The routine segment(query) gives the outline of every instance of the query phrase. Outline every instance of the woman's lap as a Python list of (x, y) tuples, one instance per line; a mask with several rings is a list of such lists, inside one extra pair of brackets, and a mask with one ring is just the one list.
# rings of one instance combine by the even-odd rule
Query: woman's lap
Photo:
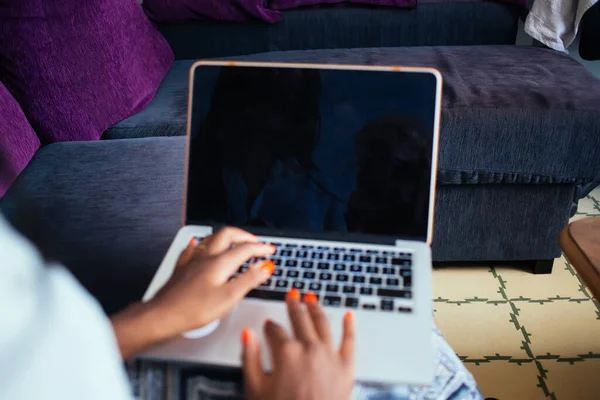
[[(241, 399), (240, 373), (209, 370), (205, 368), (168, 366), (164, 363), (132, 362), (127, 364), (127, 370), (131, 379), (135, 398), (147, 400), (161, 400), (168, 397), (180, 400), (210, 400)], [(471, 375), (438, 330), (434, 328), (433, 339), (436, 349), (436, 374), (432, 385), (426, 386), (413, 386), (401, 385), (387, 386), (364, 384), (356, 384), (353, 393), (353, 399), (360, 400), (395, 400), (448, 399), (454, 400), (463, 399), (482, 399), (476, 383)]]

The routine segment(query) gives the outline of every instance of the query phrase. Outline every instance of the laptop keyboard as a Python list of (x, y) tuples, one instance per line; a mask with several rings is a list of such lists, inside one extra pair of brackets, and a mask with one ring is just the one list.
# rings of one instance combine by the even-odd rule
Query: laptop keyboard
[[(290, 288), (297, 288), (301, 293), (314, 292), (322, 306), (407, 313), (412, 312), (412, 253), (347, 247), (319, 246), (271, 242), (276, 248), (275, 254), (269, 258), (275, 263), (276, 268), (272, 276), (251, 292), (246, 297), (268, 300), (283, 301)], [(261, 259), (253, 259), (241, 266), (234, 276), (245, 271), (248, 267)]]

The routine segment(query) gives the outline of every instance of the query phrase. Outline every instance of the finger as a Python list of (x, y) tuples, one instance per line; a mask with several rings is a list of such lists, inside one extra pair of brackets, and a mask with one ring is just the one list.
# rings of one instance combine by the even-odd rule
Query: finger
[(254, 235), (238, 228), (230, 227), (224, 227), (206, 241), (207, 250), (206, 251), (208, 255), (218, 255), (230, 249), (234, 245), (247, 242), (256, 243), (260, 240)]
[(319, 305), (317, 297), (314, 293), (310, 292), (305, 294), (304, 299), (308, 313), (313, 323), (316, 332), (319, 338), (333, 348), (333, 340), (329, 321), (321, 306)]
[(309, 315), (300, 302), (300, 293), (298, 289), (294, 288), (287, 293), (286, 302), (290, 321), (295, 335), (297, 339), (303, 342), (308, 343), (316, 341), (318, 337), (316, 333), (314, 325)]
[(279, 325), (270, 320), (267, 320), (264, 326), (264, 331), (270, 351), (271, 355), (271, 364), (275, 367), (279, 364), (279, 360), (282, 360), (281, 353), (282, 355), (282, 349), (285, 344), (291, 340), (290, 336), (285, 332), (283, 328)]
[(181, 267), (179, 266), (186, 265), (190, 261), (194, 253), (194, 250), (199, 242), (197, 238), (196, 237), (192, 237), (188, 243), (188, 244), (181, 254), (176, 264), (176, 268)]
[(343, 334), (341, 342), (339, 351), (342, 358), (348, 365), (353, 365), (354, 359), (354, 344), (355, 340), (354, 321), (354, 315), (351, 311), (347, 311), (344, 316), (343, 321)]
[(262, 258), (273, 254), (275, 250), (273, 246), (265, 244), (255, 243), (245, 243), (239, 245), (217, 257), (217, 262), (212, 265), (220, 271), (221, 278), (225, 280), (229, 278), (240, 266), (252, 258)]
[(264, 380), (267, 379), (261, 363), (260, 343), (250, 329), (245, 328), (242, 332), (241, 338), (242, 346), (242, 359), (244, 379), (244, 389), (246, 392), (246, 398), (255, 398), (254, 394), (263, 393)]
[(275, 270), (275, 265), (273, 261), (268, 260), (259, 262), (258, 262), (249, 267), (245, 272), (239, 275), (235, 279), (228, 282), (225, 287), (227, 288), (226, 300), (228, 303), (235, 304), (245, 296), (251, 290), (261, 284), (271, 276)]

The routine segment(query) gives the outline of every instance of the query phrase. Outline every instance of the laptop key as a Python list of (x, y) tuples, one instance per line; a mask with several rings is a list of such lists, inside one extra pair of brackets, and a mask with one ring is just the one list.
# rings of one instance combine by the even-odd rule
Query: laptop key
[(378, 274), (379, 272), (379, 268), (374, 266), (370, 266), (366, 267), (366, 272), (372, 274)]
[(363, 295), (372, 295), (373, 293), (373, 288), (367, 287), (361, 287), (360, 290), (360, 294)]
[(286, 292), (280, 291), (276, 291), (260, 289), (252, 289), (245, 297), (264, 299), (262, 300), (270, 300), (285, 301)]
[(376, 308), (377, 307), (373, 304), (363, 304), (363, 309), (370, 310), (375, 310)]
[(301, 268), (308, 269), (313, 268), (314, 264), (312, 261), (302, 261), (301, 266)]
[(397, 278), (387, 278), (386, 281), (386, 285), (391, 286), (399, 286), (399, 279)]
[(348, 275), (344, 274), (337, 274), (336, 279), (336, 281), (341, 282), (348, 282), (349, 278)]
[(398, 310), (399, 312), (408, 313), (412, 312), (412, 309), (409, 307), (399, 307)]
[(279, 258), (274, 257), (270, 259), (274, 262), (274, 263), (276, 266), (280, 266), (281, 264), (281, 259)]
[(331, 273), (323, 272), (325, 273), (320, 273), (319, 278), (319, 280), (326, 281), (330, 281), (332, 279), (332, 275)]
[(349, 250), (351, 251), (349, 252), (354, 253), (360, 253), (364, 251), (361, 249), (353, 248)]
[(339, 296), (325, 296), (323, 300), (323, 305), (326, 306), (340, 306), (341, 304), (341, 297)]
[(404, 277), (407, 277), (412, 276), (412, 271), (410, 269), (406, 269), (404, 268), (402, 269), (401, 269), (399, 274)]
[(288, 281), (281, 279), (279, 281), (278, 279), (275, 286), (278, 288), (287, 288), (288, 286)]
[(326, 251), (330, 250), (330, 247), (326, 246), (318, 246), (318, 248), (317, 249), (321, 251)]
[(318, 282), (311, 282), (309, 285), (309, 290), (315, 292), (317, 292), (321, 290), (322, 284)]
[(327, 258), (328, 260), (335, 261), (339, 260), (339, 254), (334, 253), (330, 253)]
[(407, 290), (401, 290), (385, 288), (380, 288), (378, 289), (377, 290), (377, 295), (383, 297), (405, 298), (412, 298), (412, 294), (411, 291)]
[(311, 280), (316, 278), (316, 273), (311, 271), (305, 271), (303, 274), (303, 278), (306, 279), (311, 279)]
[(338, 252), (340, 252), (345, 250), (344, 248), (336, 247), (333, 249), (333, 251)]
[(312, 249), (315, 247), (311, 245), (302, 245), (301, 248), (306, 250), (311, 249)]
[(286, 260), (285, 265), (287, 267), (297, 267), (298, 265), (298, 261), (296, 260)]
[(388, 261), (387, 257), (376, 257), (375, 259), (375, 263), (378, 264), (387, 264), (388, 262)]
[(267, 279), (267, 280), (263, 282), (260, 286), (261, 287), (270, 287), (270, 286), (272, 282), (272, 280), (271, 279)]
[(391, 264), (397, 266), (405, 266), (407, 267), (412, 265), (412, 264), (411, 260), (409, 260), (398, 258), (394, 258), (391, 260)]
[(333, 269), (335, 270), (333, 271), (344, 271), (346, 270), (346, 266), (343, 264), (335, 264)]
[(359, 259), (360, 262), (367, 262), (367, 263), (372, 261), (372, 258), (369, 256), (360, 256)]
[(318, 260), (322, 260), (324, 257), (324, 253), (314, 252), (313, 252), (311, 256), (314, 259)]
[(321, 270), (329, 270), (330, 268), (330, 267), (329, 263), (324, 262), (320, 262), (319, 264), (318, 262), (318, 269)]
[(343, 287), (343, 293), (347, 294), (351, 294), (355, 293), (356, 289), (355, 287), (350, 285), (347, 285)]
[(286, 274), (287, 277), (296, 278), (299, 276), (299, 271), (295, 270), (288, 270)]
[(308, 256), (308, 252), (303, 250), (300, 250), (296, 252), (296, 257), (299, 258), (307, 258)]
[(298, 245), (290, 243), (286, 243), (285, 246), (287, 248), (297, 248), (298, 246)]
[(384, 267), (383, 269), (382, 267), (382, 274), (387, 275), (394, 275), (395, 273), (395, 269), (393, 268), (388, 267)]
[(353, 265), (350, 267), (350, 271), (353, 272), (362, 272), (363, 267), (360, 265)]
[(357, 298), (353, 297), (347, 297), (345, 300), (344, 306), (350, 308), (357, 308), (359, 304), (359, 300)]
[(305, 283), (301, 281), (294, 281), (292, 285), (293, 288), (300, 289), (298, 290), (304, 289)]
[(369, 280), (369, 284), (377, 285), (381, 285), (382, 283), (382, 278), (378, 277), (371, 277)]
[(293, 253), (292, 250), (281, 250), (280, 255), (283, 257), (292, 257)]
[(348, 262), (354, 262), (356, 258), (355, 255), (349, 254), (345, 254), (343, 257), (343, 261)]
[(283, 272), (283, 270), (279, 269), (275, 269), (275, 270), (272, 275), (273, 276), (277, 277), (282, 276)]
[(403, 278), (403, 285), (408, 288), (412, 287), (412, 276), (408, 276)]
[(393, 311), (394, 309), (394, 304), (393, 300), (381, 300), (380, 308), (384, 311)]
[(376, 250), (367, 250), (367, 252), (366, 250), (367, 254), (377, 254), (380, 252)]
[(336, 284), (327, 284), (325, 289), (327, 292), (331, 292), (336, 293), (339, 291), (339, 286)]
[(365, 278), (364, 276), (356, 275), (357, 276), (353, 276), (352, 282), (355, 283), (365, 283)]

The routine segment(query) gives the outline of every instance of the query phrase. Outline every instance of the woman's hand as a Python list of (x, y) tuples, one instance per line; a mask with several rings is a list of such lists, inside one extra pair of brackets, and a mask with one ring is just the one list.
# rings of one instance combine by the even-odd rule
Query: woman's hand
[(187, 331), (201, 327), (227, 314), (249, 291), (263, 282), (273, 273), (275, 267), (272, 261), (263, 261), (250, 266), (244, 273), (232, 280), (228, 280), (240, 266), (252, 258), (263, 258), (273, 254), (275, 250), (273, 246), (259, 243), (256, 236), (235, 228), (225, 228), (199, 242), (194, 237), (180, 256), (173, 274), (169, 280), (149, 302), (134, 304), (111, 318), (122, 355), (124, 359), (152, 345)]
[(262, 367), (259, 340), (247, 329), (242, 332), (243, 356), (243, 364), (245, 384), (245, 397), (250, 400), (265, 399), (269, 400), (288, 399), (299, 400), (350, 399), (353, 385), (353, 363), (354, 341), (353, 314), (347, 311), (343, 323), (343, 336), (339, 350), (334, 348), (329, 323), (314, 294), (309, 293), (304, 296), (306, 308), (300, 302), (298, 290), (293, 289), (288, 294), (286, 302), (294, 335), (290, 336), (282, 327), (270, 321), (265, 324), (264, 330), (271, 353), (272, 374), (266, 375)]

